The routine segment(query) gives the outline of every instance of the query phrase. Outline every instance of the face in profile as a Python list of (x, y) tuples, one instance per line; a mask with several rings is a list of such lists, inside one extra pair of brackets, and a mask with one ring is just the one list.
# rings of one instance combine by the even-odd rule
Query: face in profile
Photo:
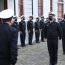
[(11, 25), (13, 25), (14, 21), (13, 17), (10, 21)]

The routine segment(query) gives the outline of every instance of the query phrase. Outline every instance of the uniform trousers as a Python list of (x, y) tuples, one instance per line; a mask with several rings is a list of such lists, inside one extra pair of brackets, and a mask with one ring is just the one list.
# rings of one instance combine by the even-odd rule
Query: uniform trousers
[(22, 47), (25, 46), (25, 41), (26, 33), (24, 32), (23, 31), (21, 35), (20, 33), (21, 45)]
[(58, 39), (47, 39), (48, 50), (50, 58), (50, 64), (57, 64), (57, 60), (58, 50)]
[(0, 59), (0, 65), (10, 65), (10, 62), (7, 60)]
[(63, 36), (62, 41), (63, 53), (65, 53), (65, 36), (64, 38)]
[(40, 43), (39, 42), (40, 31), (37, 30), (35, 33), (36, 43)]
[(44, 30), (42, 30), (41, 33), (41, 41), (44, 41), (44, 35), (45, 37), (44, 33)]
[(29, 45), (32, 45), (33, 33), (33, 31), (31, 31), (27, 34), (30, 35), (28, 37)]

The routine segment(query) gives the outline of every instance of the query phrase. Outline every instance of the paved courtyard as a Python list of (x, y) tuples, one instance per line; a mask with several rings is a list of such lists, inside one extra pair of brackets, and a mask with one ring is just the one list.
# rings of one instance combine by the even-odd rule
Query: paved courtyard
[[(20, 47), (20, 49), (18, 51), (18, 60), (16, 65), (49, 65), (49, 57), (48, 53), (47, 46), (46, 42), (42, 42), (38, 44), (37, 43), (33, 43), (35, 44), (30, 46), (31, 45), (28, 45), (25, 47), (24, 48)], [(62, 44), (60, 40), (59, 42), (58, 55), (58, 65), (65, 65), (65, 55), (62, 54)]]

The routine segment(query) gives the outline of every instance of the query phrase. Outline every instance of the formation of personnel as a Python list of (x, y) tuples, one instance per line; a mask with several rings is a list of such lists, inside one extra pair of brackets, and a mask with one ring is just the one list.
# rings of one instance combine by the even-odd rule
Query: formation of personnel
[(21, 20), (18, 25), (17, 18), (15, 15), (13, 18), (13, 14), (12, 10), (6, 9), (8, 10), (2, 10), (4, 11), (0, 12), (0, 65), (14, 65), (16, 64), (18, 52), (17, 51), (18, 47), (17, 46), (18, 32), (20, 32), (21, 47), (25, 47), (26, 46), (25, 42), (26, 36), (26, 29), (27, 27), (28, 37), (28, 43), (29, 45), (33, 45), (33, 41), (32, 43), (33, 38), (33, 34), (35, 31), (35, 39), (36, 43), (40, 43), (40, 34), (41, 36), (41, 42), (45, 42), (45, 39), (47, 39), (47, 45), (50, 58), (49, 61), (50, 59), (50, 64), (48, 65), (57, 65), (58, 55), (58, 42), (59, 38), (61, 40), (62, 38), (63, 53), (64, 55), (65, 53), (65, 15), (64, 13), (64, 17), (63, 19), (59, 18), (57, 23), (57, 20), (56, 22), (55, 16), (54, 14), (50, 12), (47, 19), (46, 20), (45, 22), (44, 19), (45, 19), (44, 16), (41, 16), (41, 21), (39, 17), (36, 18), (35, 22), (33, 22), (33, 16), (29, 16), (29, 19), (26, 24), (25, 17), (23, 16), (21, 16)]
[[(64, 33), (65, 29), (65, 18), (63, 20), (61, 19), (58, 20), (58, 22), (56, 21), (55, 16), (53, 13), (49, 13), (49, 15), (46, 21), (44, 21), (44, 16), (41, 17), (41, 21), (39, 18), (40, 17), (37, 17), (35, 22), (33, 24), (33, 17), (31, 16), (29, 17), (29, 21), (27, 23), (28, 37), (28, 41), (29, 45), (30, 45), (34, 44), (32, 43), (33, 35), (33, 28), (35, 31), (35, 37), (36, 43), (40, 43), (40, 37), (39, 39), (41, 33), (41, 41), (44, 42), (46, 41), (44, 40), (46, 37), (47, 41), (48, 51), (49, 52), (50, 60), (50, 64), (48, 65), (57, 65), (58, 49), (58, 38), (61, 39), (62, 39), (63, 50), (63, 54), (65, 54), (65, 46), (64, 48), (65, 44), (65, 31)], [(24, 28), (23, 28), (23, 29), (27, 30)], [(24, 27), (27, 25), (23, 26)], [(65, 17), (65, 15), (63, 16)], [(24, 38), (24, 37), (23, 36), (23, 38)], [(23, 40), (23, 39), (22, 38), (22, 40)], [(22, 43), (21, 44), (22, 46)], [(24, 44), (24, 46), (25, 46), (25, 45)]]
[[(47, 38), (47, 42), (48, 50), (50, 58), (50, 65), (56, 65), (57, 63), (58, 48), (58, 38), (61, 39), (62, 38), (63, 52), (64, 55), (65, 53), (65, 14), (64, 17), (63, 21), (60, 17), (58, 20), (58, 22), (56, 22), (55, 15), (53, 13), (49, 13), (49, 15), (47, 19), (46, 20), (45, 22), (44, 20), (44, 16), (41, 17), (41, 21), (39, 17), (37, 17), (35, 22), (33, 22), (33, 18), (34, 17), (30, 16), (28, 21), (27, 24), (28, 38), (28, 43), (29, 45), (33, 45), (32, 41), (33, 37), (33, 28), (35, 31), (35, 39), (36, 43), (40, 43), (40, 34), (41, 36), (41, 42), (45, 42), (45, 40), (43, 39)], [(23, 15), (21, 18), (21, 22), (19, 22), (19, 27), (20, 35), (21, 43), (22, 48), (23, 47), (27, 46), (25, 45), (26, 31), (26, 23), (25, 18)]]
[(41, 41), (44, 42), (45, 32), (45, 27), (44, 29), (45, 26), (44, 17), (42, 16), (40, 21), (39, 17), (37, 17), (35, 22), (33, 22), (33, 18), (34, 17), (30, 16), (28, 22), (27, 20), (27, 25), (26, 24), (25, 17), (23, 15), (21, 18), (21, 22), (19, 22), (19, 29), (20, 33), (21, 45), (23, 47), (25, 47), (25, 43), (26, 33), (26, 26), (27, 26), (28, 38), (28, 43), (29, 45), (33, 45), (32, 41), (33, 39), (33, 31), (34, 33), (33, 28), (35, 31), (35, 37), (36, 43), (40, 43), (40, 37), (39, 39), (40, 36), (40, 32), (41, 34)]

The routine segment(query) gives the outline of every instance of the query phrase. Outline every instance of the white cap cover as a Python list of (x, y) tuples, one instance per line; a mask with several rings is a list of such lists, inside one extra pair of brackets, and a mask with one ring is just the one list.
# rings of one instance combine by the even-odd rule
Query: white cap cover
[(14, 15), (14, 11), (10, 9), (7, 9), (0, 12), (0, 18), (3, 19), (7, 19), (13, 16)]

